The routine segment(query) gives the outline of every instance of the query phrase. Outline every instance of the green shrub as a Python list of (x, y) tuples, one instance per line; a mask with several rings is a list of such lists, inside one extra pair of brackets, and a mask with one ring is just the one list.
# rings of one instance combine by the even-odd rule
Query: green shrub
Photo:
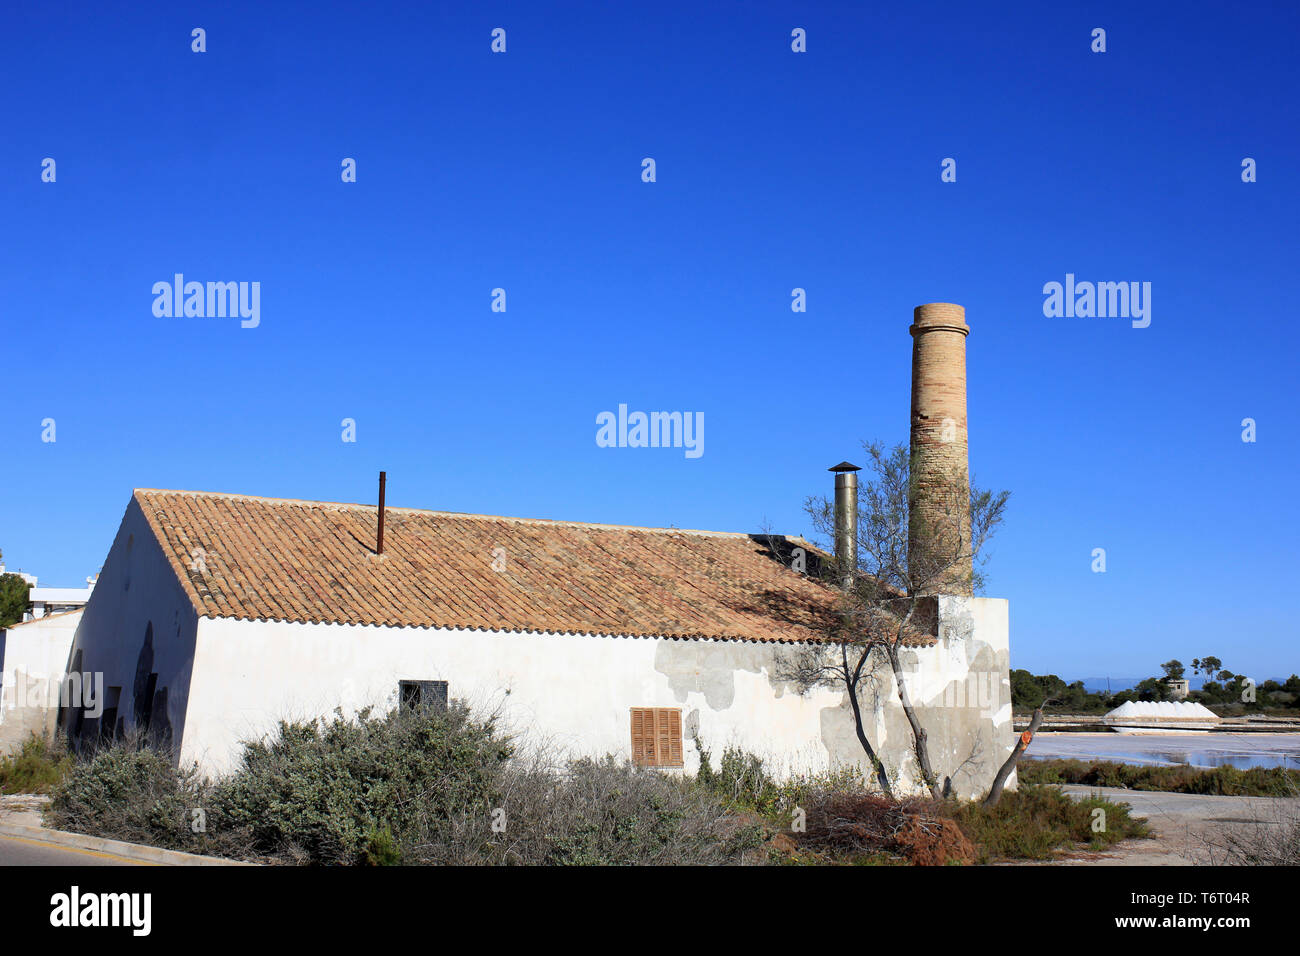
[[(745, 861), (768, 835), (760, 820), (731, 812), (720, 797), (683, 778), (606, 759), (573, 761), (557, 771), (542, 759), (514, 758), (510, 741), (497, 732), (491, 720), (476, 720), (467, 709), (455, 705), (444, 711), (399, 712), (379, 719), (364, 711), (354, 719), (281, 724), (269, 740), (248, 744), (236, 771), (214, 785), (174, 766), (169, 756), (127, 745), (104, 749), (74, 768), (55, 796), (50, 818), (63, 828), (188, 851), (320, 863), (391, 865), (399, 863), (593, 865), (734, 863)], [(206, 826), (196, 833), (189, 824), (194, 807), (204, 809)]]
[(30, 793), (48, 793), (72, 769), (73, 761), (62, 739), (51, 742), (33, 733), (23, 744), (18, 753), (0, 759), (0, 793), (7, 794)]
[[(1098, 847), (1146, 831), (1122, 806), (1092, 799), (1075, 802), (1054, 788), (1023, 784), (992, 809), (947, 800), (891, 802), (870, 794), (860, 775), (850, 772), (777, 781), (756, 756), (729, 747), (714, 771), (706, 751), (695, 778), (635, 767), (612, 758), (576, 760), (556, 769), (543, 757), (523, 758), (490, 719), (478, 720), (462, 705), (445, 709), (281, 724), (270, 739), (248, 744), (235, 772), (213, 785), (168, 756), (128, 741), (102, 750), (71, 766), (53, 790), (47, 821), (59, 828), (198, 853), (291, 860), (302, 863), (399, 864), (660, 865), (741, 863), (763, 859), (762, 848), (788, 862), (960, 862), (968, 859), (1043, 858), (1081, 841)], [(788, 829), (794, 807), (807, 809), (808, 837), (774, 831)], [(1106, 810), (1106, 831), (1092, 833), (1092, 809)]]
[(1018, 780), (1030, 784), (1075, 784), (1152, 791), (1238, 796), (1277, 796), (1293, 793), (1300, 784), (1300, 772), (1278, 768), (1261, 768), (1239, 769), (1228, 765), (1206, 769), (1183, 765), (1165, 766), (1130, 765), (1115, 762), (1055, 759), (1022, 761), (1017, 768)]
[(466, 865), (666, 865), (736, 863), (761, 844), (767, 833), (759, 821), (730, 813), (717, 796), (694, 787), (690, 781), (606, 757), (599, 760), (579, 759), (556, 771), (541, 760), (510, 762), (502, 776), (500, 802), (491, 812), (460, 816), (456, 826), (414, 845), (408, 858), (423, 863)]
[(250, 831), (256, 851), (269, 855), (283, 854), (312, 863), (353, 863), (367, 860), (375, 831), (387, 832), (398, 847), (435, 842), (450, 836), (466, 818), (486, 817), (490, 807), (497, 805), (505, 762), (511, 753), (511, 743), (497, 732), (492, 720), (476, 721), (464, 706), (454, 704), (445, 710), (397, 711), (383, 718), (364, 711), (351, 721), (341, 717), (309, 723), (281, 723), (273, 740), (247, 744), (238, 770), (218, 786), (215, 799), (225, 819)]
[(701, 755), (700, 767), (694, 779), (695, 786), (720, 797), (734, 810), (752, 812), (762, 815), (774, 826), (783, 827), (789, 824), (791, 812), (798, 807), (807, 808), (809, 804), (837, 792), (858, 792), (868, 789), (861, 773), (852, 768), (812, 775), (792, 775), (778, 781), (767, 769), (762, 758), (731, 746), (724, 751), (719, 769), (715, 771), (711, 768), (710, 755), (697, 738), (696, 743)]
[(738, 806), (766, 814), (775, 810), (782, 796), (781, 789), (765, 769), (761, 758), (734, 747), (727, 747), (722, 756), (718, 773), (713, 785), (715, 790)]
[(401, 863), (402, 854), (390, 829), (386, 826), (382, 828), (371, 828), (367, 838), (367, 843), (365, 853), (365, 862), (371, 866), (393, 866)]
[(707, 790), (717, 790), (717, 776), (711, 765), (711, 752), (707, 749), (698, 735), (693, 738), (699, 757), (699, 763), (695, 778), (695, 784)]
[[(1018, 790), (1005, 792), (996, 806), (989, 808), (978, 802), (962, 803), (945, 802), (948, 812), (975, 845), (980, 863), (1001, 859), (1048, 859), (1057, 851), (1081, 843), (1100, 848), (1127, 838), (1149, 835), (1145, 823), (1130, 816), (1128, 806), (1092, 797), (1076, 801), (1055, 787), (1030, 785), (1022, 783)], [(1094, 809), (1104, 810), (1104, 830), (1093, 832)]]
[(599, 761), (584, 759), (570, 763), (554, 797), (550, 845), (543, 863), (558, 865), (665, 865), (735, 863), (761, 844), (766, 834), (760, 823), (731, 814), (721, 800), (692, 786), (690, 781), (617, 762), (609, 756)]
[(51, 793), (51, 803), (45, 814), (45, 823), (55, 828), (191, 852), (208, 851), (205, 819), (203, 832), (194, 832), (194, 811), (199, 808), (206, 816), (211, 805), (210, 786), (193, 770), (178, 770), (167, 755), (152, 750), (115, 746), (98, 750), (91, 758), (75, 764)]

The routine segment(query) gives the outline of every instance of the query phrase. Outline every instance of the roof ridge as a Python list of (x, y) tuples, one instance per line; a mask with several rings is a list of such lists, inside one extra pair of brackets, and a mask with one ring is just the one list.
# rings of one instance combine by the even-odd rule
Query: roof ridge
[[(386, 505), (386, 513), (407, 513), (461, 519), (504, 521), (528, 525), (563, 526), (611, 530), (640, 531), (664, 534), (683, 534), (714, 537), (749, 538), (765, 536), (763, 532), (733, 532), (702, 529), (667, 528), (580, 521), (565, 519), (552, 519), (444, 511)], [(343, 510), (359, 509), (372, 510), (377, 508), (376, 504), (337, 502), (229, 493), (174, 489), (134, 488), (133, 495), (174, 495), (195, 498), (209, 498), (240, 501), (253, 501), (276, 505), (303, 506)], [(775, 537), (803, 541), (800, 535), (771, 534)]]
[(84, 606), (77, 608), (46, 614), (41, 617), (25, 621), (19, 621), (1, 628), (0, 630), (6, 630), (38, 623), (74, 614), (80, 614), (85, 610)]

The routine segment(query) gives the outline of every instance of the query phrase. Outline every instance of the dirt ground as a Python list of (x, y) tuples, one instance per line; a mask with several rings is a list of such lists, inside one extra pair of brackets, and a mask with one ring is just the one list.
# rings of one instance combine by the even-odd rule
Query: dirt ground
[(1066, 785), (1061, 788), (1073, 797), (1100, 795), (1113, 802), (1129, 804), (1134, 816), (1146, 818), (1154, 834), (1154, 839), (1127, 840), (1106, 851), (1075, 853), (1051, 865), (1177, 866), (1206, 865), (1224, 861), (1218, 848), (1226, 834), (1248, 832), (1254, 828), (1283, 826), (1285, 820), (1300, 821), (1300, 798), (1238, 797), (1138, 791), (1115, 788)]

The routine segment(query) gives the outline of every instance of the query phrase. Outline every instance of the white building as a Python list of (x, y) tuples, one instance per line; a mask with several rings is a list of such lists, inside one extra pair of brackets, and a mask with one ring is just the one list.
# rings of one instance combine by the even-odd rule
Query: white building
[[(61, 720), (75, 743), (136, 729), (213, 774), (231, 769), (242, 742), (273, 732), (278, 721), (457, 698), (500, 715), (508, 730), (575, 755), (615, 754), (645, 765), (694, 770), (702, 748), (716, 755), (733, 745), (762, 757), (778, 773), (815, 772), (854, 764), (870, 774), (846, 691), (830, 686), (800, 694), (783, 664), (803, 646), (826, 641), (835, 629), (838, 591), (805, 574), (793, 555), (817, 560), (821, 552), (803, 539), (522, 519), (182, 491), (136, 490), (76, 632), (67, 678), (103, 692), (64, 708)], [(1012, 748), (1007, 602), (969, 596), (970, 576), (956, 573), (943, 584), (956, 592), (923, 597), (902, 657), (905, 686), (928, 736), (931, 762), (942, 784), (967, 798), (984, 793)], [(933, 547), (969, 540), (964, 309), (932, 302), (913, 313), (912, 524), (907, 536), (908, 565), (921, 567)], [(900, 793), (920, 788), (912, 734), (887, 665), (859, 694), (865, 731)], [(856, 468), (836, 465), (836, 546), (849, 567), (856, 567)], [(935, 493), (954, 473), (963, 486), (954, 506)]]
[(23, 622), (0, 630), (0, 754), (10, 753), (18, 749), (31, 734), (47, 737), (54, 731), (59, 704), (59, 695), (66, 670), (74, 634), (82, 616), (82, 609), (76, 609)]
[(82, 609), (88, 602), (94, 586), (95, 578), (87, 578), (87, 588), (32, 587), (29, 595), (30, 609), (25, 620), (36, 620), (54, 614), (59, 614)]
[[(865, 763), (844, 692), (820, 688), (804, 696), (777, 677), (777, 658), (799, 642), (821, 639), (834, 592), (786, 566), (781, 553), (806, 541), (735, 534), (556, 522), (388, 508), (383, 554), (376, 554), (376, 507), (192, 492), (138, 490), (131, 500), (71, 649), (70, 671), (103, 677), (103, 716), (72, 707), (65, 718), (70, 735), (82, 740), (135, 726), (213, 774), (231, 768), (242, 741), (272, 732), (277, 720), (392, 708), (404, 697), (458, 698), (501, 713), (509, 729), (575, 754), (615, 754), (649, 764), (693, 770), (699, 763), (697, 740), (715, 755), (733, 743), (791, 772)], [(1006, 602), (990, 598), (936, 598), (937, 634), (920, 637), (906, 653), (937, 771), (968, 797), (984, 789), (1011, 747)], [(904, 790), (915, 782), (909, 732), (888, 678), (867, 705), (872, 738)]]
[[(88, 601), (97, 577), (86, 577), (87, 586), (83, 588), (62, 588), (40, 587), (36, 576), (17, 571), (13, 573), (22, 578), (30, 587), (28, 598), (28, 607), (24, 614), (24, 622), (40, 619), (48, 615), (65, 613), (83, 608)], [(6, 567), (0, 563), (0, 576), (6, 573)]]
[[(22, 622), (0, 630), (0, 754), (13, 752), (32, 734), (47, 736), (54, 731), (60, 690), (65, 673), (73, 636), (94, 585), (94, 578), (88, 578), (85, 589), (39, 587), (37, 576), (13, 571), (29, 585), (28, 602)], [(0, 575), (7, 573), (5, 566), (0, 565)]]

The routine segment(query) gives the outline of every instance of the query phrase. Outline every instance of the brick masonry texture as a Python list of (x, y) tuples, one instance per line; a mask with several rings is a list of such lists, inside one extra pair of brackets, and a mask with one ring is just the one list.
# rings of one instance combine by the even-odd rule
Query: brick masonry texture
[[(933, 568), (969, 546), (970, 535), (965, 345), (968, 331), (963, 307), (945, 302), (916, 306), (912, 328), (913, 350), (911, 418), (911, 475), (909, 533), (909, 564), (912, 569)], [(971, 594), (971, 562), (969, 556), (917, 590), (927, 593)], [(945, 435), (945, 422), (951, 422)]]

